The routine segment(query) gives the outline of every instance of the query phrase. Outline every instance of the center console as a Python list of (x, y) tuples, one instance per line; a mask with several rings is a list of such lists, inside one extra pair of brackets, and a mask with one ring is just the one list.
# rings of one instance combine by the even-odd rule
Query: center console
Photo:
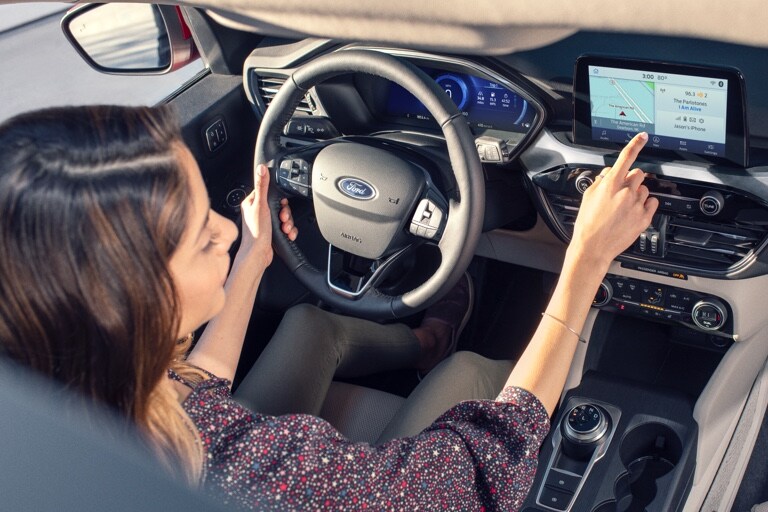
[[(590, 336), (580, 385), (567, 393), (554, 419), (551, 434), (542, 447), (536, 480), (522, 510), (526, 512), (649, 512), (679, 511), (692, 485), (699, 428), (692, 413), (696, 400), (735, 338), (735, 310), (725, 297), (690, 289), (690, 276), (726, 279), (756, 263), (768, 240), (768, 208), (760, 198), (720, 183), (699, 183), (677, 177), (650, 174), (645, 183), (660, 205), (650, 225), (620, 257), (621, 267), (648, 274), (648, 279), (614, 273), (605, 277), (592, 303), (599, 312)], [(561, 239), (569, 242), (584, 193), (604, 167), (590, 164), (563, 164), (532, 174), (532, 184), (545, 220)]]
[(539, 214), (564, 243), (570, 242), (583, 197), (604, 168), (612, 165), (622, 147), (639, 131), (650, 135), (637, 165), (647, 172), (644, 184), (660, 204), (650, 224), (616, 260), (597, 291), (582, 368), (573, 368), (582, 380), (563, 397), (540, 453), (536, 480), (522, 508), (523, 512), (680, 512), (693, 483), (699, 437), (705, 443), (713, 428), (694, 419), (694, 409), (721, 363), (734, 346), (745, 323), (745, 311), (738, 311), (733, 286), (714, 287), (722, 280), (746, 279), (768, 273), (768, 196), (755, 178), (763, 169), (748, 169), (749, 155), (744, 82), (739, 70), (590, 56), (577, 60), (574, 78), (573, 133), (547, 132), (522, 159)]
[(692, 418), (692, 406), (684, 397), (658, 393), (649, 388), (628, 385), (620, 380), (592, 374), (586, 376), (579, 388), (570, 392), (563, 403), (563, 407), (553, 423), (553, 433), (542, 447), (535, 483), (522, 509), (526, 512), (572, 511), (589, 512), (668, 512), (678, 509), (691, 484), (695, 462), (697, 427)]

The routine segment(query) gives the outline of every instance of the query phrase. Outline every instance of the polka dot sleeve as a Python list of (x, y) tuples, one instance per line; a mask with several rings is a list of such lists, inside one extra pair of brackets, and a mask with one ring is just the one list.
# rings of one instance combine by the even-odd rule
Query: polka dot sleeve
[(502, 401), (466, 401), (453, 407), (417, 436), (393, 440), (380, 446), (349, 442), (324, 420), (307, 415), (266, 416), (252, 413), (232, 400), (227, 381), (212, 379), (199, 385), (185, 401), (184, 407), (198, 427), (207, 453), (207, 479), (204, 486), (230, 506), (244, 510), (518, 510), (533, 481), (539, 448), (549, 429), (549, 419), (543, 406), (533, 395), (519, 388), (505, 388)]

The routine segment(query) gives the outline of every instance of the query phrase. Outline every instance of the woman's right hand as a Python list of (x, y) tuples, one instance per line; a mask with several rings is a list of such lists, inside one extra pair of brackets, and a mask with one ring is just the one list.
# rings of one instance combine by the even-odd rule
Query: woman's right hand
[(658, 205), (658, 199), (649, 196), (649, 189), (643, 183), (646, 174), (639, 169), (629, 170), (648, 139), (647, 133), (643, 132), (636, 135), (625, 147), (612, 167), (606, 167), (584, 194), (574, 229), (574, 234), (569, 249), (597, 265), (606, 271), (612, 260), (631, 245), (650, 224)]

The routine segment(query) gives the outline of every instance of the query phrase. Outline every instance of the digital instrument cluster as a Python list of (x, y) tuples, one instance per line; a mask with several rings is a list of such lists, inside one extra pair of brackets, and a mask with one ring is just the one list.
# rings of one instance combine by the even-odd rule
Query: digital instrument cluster
[[(476, 133), (488, 130), (497, 130), (521, 133), (527, 133), (535, 123), (537, 112), (531, 103), (519, 94), (494, 81), (464, 73), (421, 67), (444, 90), (466, 117), (471, 127)], [(399, 85), (391, 83), (385, 113), (388, 118), (395, 120), (406, 120), (410, 122), (432, 122), (432, 117), (421, 102)]]

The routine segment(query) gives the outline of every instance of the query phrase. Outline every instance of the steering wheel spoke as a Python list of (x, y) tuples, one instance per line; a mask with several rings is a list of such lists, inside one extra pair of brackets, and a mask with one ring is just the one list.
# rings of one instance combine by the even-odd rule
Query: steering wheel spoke
[(347, 299), (355, 300), (360, 298), (372, 289), (386, 277), (388, 270), (394, 267), (394, 263), (406, 254), (412, 246), (407, 246), (384, 258), (373, 260), (354, 255), (329, 244), (329, 249), (327, 271), (327, 284), (333, 292)]

